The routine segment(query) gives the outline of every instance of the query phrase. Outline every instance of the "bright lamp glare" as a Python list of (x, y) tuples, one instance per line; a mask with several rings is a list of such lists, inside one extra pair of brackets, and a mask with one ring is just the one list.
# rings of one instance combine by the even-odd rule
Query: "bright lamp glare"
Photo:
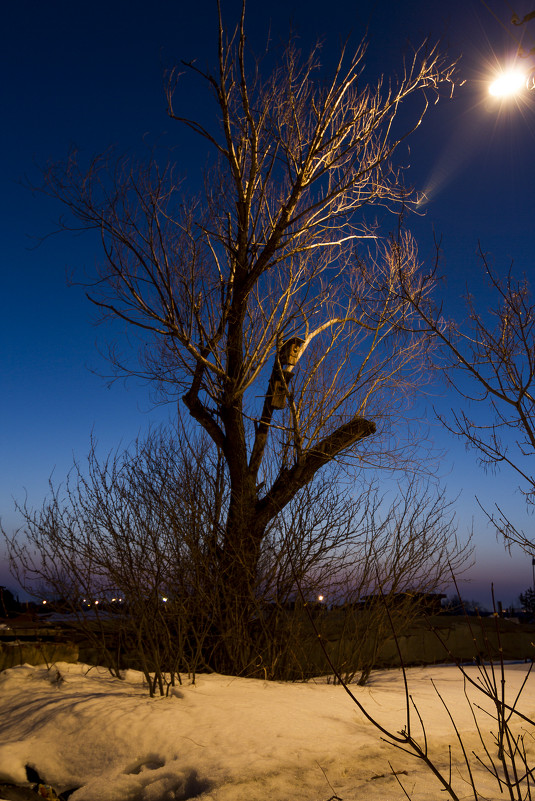
[(524, 88), (526, 83), (526, 76), (519, 70), (511, 70), (501, 74), (491, 85), (489, 89), (490, 94), (496, 97), (508, 97), (516, 94)]

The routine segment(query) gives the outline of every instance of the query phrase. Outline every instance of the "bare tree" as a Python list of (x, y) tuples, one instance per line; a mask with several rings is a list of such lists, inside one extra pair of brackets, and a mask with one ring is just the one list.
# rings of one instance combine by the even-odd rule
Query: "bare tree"
[[(530, 284), (526, 277), (516, 278), (510, 273), (501, 279), (492, 268), (486, 254), (480, 251), (483, 268), (495, 301), (487, 311), (473, 294), (466, 294), (467, 319), (460, 324), (444, 318), (442, 307), (432, 303), (428, 290), (432, 275), (411, 283), (401, 276), (404, 296), (420, 316), (428, 330), (442, 346), (441, 353), (448, 381), (466, 402), (460, 411), (453, 410), (450, 416), (440, 418), (449, 430), (476, 451), (483, 468), (493, 470), (504, 465), (515, 473), (529, 510), (535, 503), (535, 477), (532, 471), (535, 452), (535, 305)], [(499, 507), (486, 511), (493, 523), (509, 542), (515, 542), (535, 556), (535, 544), (530, 536), (518, 530)]]
[[(85, 172), (73, 156), (65, 165), (55, 165), (46, 173), (45, 190), (63, 202), (75, 218), (72, 227), (99, 231), (105, 256), (99, 277), (91, 285), (90, 298), (106, 315), (124, 320), (143, 336), (139, 367), (121, 365), (129, 373), (141, 372), (169, 397), (181, 398), (193, 419), (205, 430), (223, 456), (230, 487), (218, 559), (225, 586), (233, 588), (234, 598), (226, 597), (229, 631), (251, 601), (263, 540), (272, 520), (331, 460), (353, 458), (389, 462), (397, 455), (385, 442), (406, 396), (412, 395), (420, 377), (422, 341), (406, 324), (413, 311), (398, 291), (399, 273), (412, 275), (418, 268), (414, 244), (405, 234), (393, 245), (365, 222), (364, 209), (376, 205), (398, 208), (411, 200), (391, 159), (398, 145), (420, 124), (428, 106), (428, 92), (437, 98), (443, 84), (451, 85), (453, 69), (432, 49), (420, 48), (402, 68), (399, 79), (368, 86), (363, 83), (364, 45), (351, 55), (345, 47), (331, 75), (322, 70), (317, 47), (304, 59), (291, 42), (270, 74), (263, 77), (260, 63), (247, 63), (243, 12), (236, 31), (228, 38), (220, 14), (217, 71), (204, 73), (195, 63), (183, 65), (209, 92), (215, 104), (214, 128), (186, 116), (174, 103), (178, 70), (167, 76), (168, 115), (208, 143), (214, 156), (201, 201), (183, 197), (174, 165), (154, 162), (139, 167), (98, 157)], [(414, 94), (422, 101), (403, 128), (398, 116), (401, 104)], [(374, 244), (367, 254), (362, 251), (363, 240)]]
[[(183, 429), (179, 437), (164, 430), (152, 432), (127, 450), (100, 458), (93, 445), (86, 464), (76, 464), (65, 485), (51, 488), (51, 496), (38, 511), (21, 506), (25, 526), (8, 540), (12, 570), (26, 590), (49, 590), (69, 607), (78, 629), (97, 651), (92, 658), (107, 663), (117, 675), (126, 665), (142, 668), (152, 689), (162, 692), (185, 672), (226, 667), (230, 659), (247, 674), (275, 678), (305, 678), (327, 669), (302, 602), (316, 606), (319, 594), (326, 593), (325, 606), (338, 606), (321, 624), (322, 632), (336, 644), (340, 669), (370, 673), (380, 641), (391, 634), (383, 605), (360, 611), (363, 597), (433, 592), (448, 580), (450, 569), (462, 569), (470, 550), (457, 542), (451, 507), (442, 494), (412, 477), (405, 485), (397, 485), (392, 502), (376, 486), (367, 484), (356, 494), (352, 485), (343, 485), (334, 469), (305, 486), (271, 524), (263, 540), (254, 590), (254, 609), (236, 610), (237, 629), (223, 629), (228, 603), (235, 598), (217, 559), (218, 544), (224, 536), (229, 489), (219, 454), (206, 435), (195, 438)], [(403, 608), (404, 623), (419, 610), (409, 599)]]

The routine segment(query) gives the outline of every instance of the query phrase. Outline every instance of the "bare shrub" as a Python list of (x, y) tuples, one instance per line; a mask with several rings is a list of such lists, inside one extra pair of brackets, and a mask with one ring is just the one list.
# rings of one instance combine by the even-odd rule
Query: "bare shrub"
[(407, 622), (418, 606), (410, 601), (413, 590), (430, 593), (439, 587), (452, 563), (460, 568), (470, 550), (457, 542), (451, 511), (442, 494), (411, 480), (398, 486), (392, 503), (371, 484), (356, 492), (332, 470), (329, 481), (311, 482), (274, 520), (263, 543), (253, 590), (254, 606), (233, 611), (240, 624), (233, 631), (225, 624), (233, 594), (226, 595), (228, 578), (222, 566), (222, 542), (229, 489), (223, 458), (207, 438), (194, 438), (183, 428), (178, 437), (165, 430), (154, 432), (123, 453), (113, 453), (100, 460), (93, 445), (85, 469), (77, 463), (63, 487), (51, 488), (51, 497), (37, 513), (22, 506), (25, 526), (9, 540), (10, 564), (26, 590), (44, 586), (66, 601), (77, 624), (96, 651), (93, 658), (108, 665), (117, 676), (124, 667), (135, 666), (143, 670), (152, 690), (163, 693), (185, 672), (194, 676), (197, 670), (225, 670), (229, 653), (245, 674), (272, 678), (305, 678), (326, 670), (325, 660), (319, 657), (305, 606), (312, 605), (324, 638), (332, 642), (345, 675), (359, 671), (364, 682), (374, 663), (378, 643), (388, 635), (382, 608), (365, 597), (381, 592), (394, 597), (409, 593), (402, 615)]

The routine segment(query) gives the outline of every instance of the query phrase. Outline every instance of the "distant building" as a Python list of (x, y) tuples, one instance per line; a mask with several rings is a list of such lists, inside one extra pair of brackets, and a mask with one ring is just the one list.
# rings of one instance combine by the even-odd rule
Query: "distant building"
[(396, 610), (408, 606), (416, 608), (420, 611), (430, 615), (439, 614), (442, 610), (442, 599), (447, 597), (445, 594), (439, 593), (416, 592), (408, 592), (388, 593), (384, 595), (374, 594), (363, 596), (358, 605), (361, 609), (366, 609), (377, 603), (386, 603), (391, 609)]

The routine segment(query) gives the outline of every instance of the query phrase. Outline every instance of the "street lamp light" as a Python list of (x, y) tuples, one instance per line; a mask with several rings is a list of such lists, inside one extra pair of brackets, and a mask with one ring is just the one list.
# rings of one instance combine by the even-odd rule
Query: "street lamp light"
[(535, 67), (524, 69), (516, 66), (499, 73), (489, 86), (489, 92), (493, 97), (505, 99), (516, 96), (525, 91), (532, 91), (535, 87)]
[(526, 84), (526, 76), (524, 72), (518, 68), (514, 68), (501, 73), (492, 83), (489, 88), (489, 92), (492, 96), (506, 98), (517, 94), (525, 88)]

